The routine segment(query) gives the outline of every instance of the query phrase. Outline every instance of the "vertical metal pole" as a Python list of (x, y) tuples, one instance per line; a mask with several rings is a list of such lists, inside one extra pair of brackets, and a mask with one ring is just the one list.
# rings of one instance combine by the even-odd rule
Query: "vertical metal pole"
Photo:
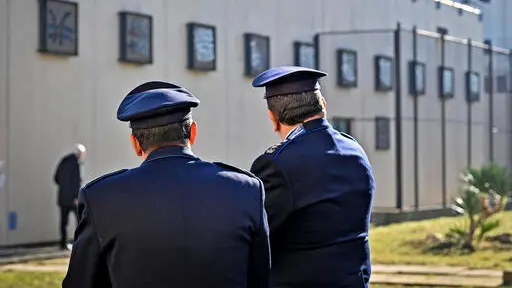
[[(442, 89), (439, 89), (441, 104), (441, 164), (441, 169), (442, 195), (442, 204), (445, 208), (447, 204), (447, 194), (446, 189), (447, 191), (446, 184), (447, 181), (446, 176), (446, 142), (446, 113), (445, 100), (442, 94), (443, 93)], [(445, 66), (445, 37), (446, 33), (442, 33), (441, 38), (441, 67), (444, 68)], [(440, 81), (444, 81), (444, 78), (441, 74)], [(441, 87), (445, 86), (443, 84)]]
[[(313, 39), (315, 51), (315, 66), (318, 71), (320, 68), (320, 33), (316, 33)], [(339, 68), (340, 67), (336, 68), (339, 69)]]
[[(509, 123), (512, 123), (512, 100), (510, 100), (512, 96), (512, 87), (509, 87), (509, 92), (508, 90), (509, 96), (509, 108), (508, 110), (509, 114), (509, 118), (508, 116)], [(509, 50), (509, 68), (508, 66), (509, 80), (512, 85), (512, 50)], [(508, 134), (509, 144), (508, 151), (512, 151), (512, 135), (509, 128), (507, 132), (509, 135)], [(509, 157), (509, 166), (507, 167), (512, 167), (512, 153), (510, 153)]]
[(400, 212), (403, 208), (402, 189), (403, 189), (402, 184), (402, 130), (401, 91), (401, 46), (401, 41), (400, 37), (401, 31), (401, 24), (397, 23), (396, 29), (394, 33), (394, 52), (395, 63), (394, 67), (395, 77), (394, 76), (395, 82), (395, 133), (396, 173), (396, 207)]
[(487, 41), (488, 47), (489, 63), (488, 67), (489, 79), (490, 84), (489, 87), (489, 132), (488, 130), (489, 136), (489, 160), (491, 163), (494, 162), (494, 131), (493, 133), (494, 127), (494, 85), (493, 58), (493, 54), (492, 43), (489, 41)]
[(414, 82), (413, 93), (413, 135), (414, 157), (414, 204), (415, 210), (419, 210), (419, 157), (418, 124), (418, 92), (416, 88), (418, 84), (416, 81), (415, 71), (418, 60), (417, 53), (418, 46), (417, 43), (417, 28), (418, 27), (414, 26), (413, 31), (413, 62), (414, 64), (412, 74), (408, 77), (414, 77), (413, 84)]
[[(472, 160), (472, 99), (470, 99), (470, 79), (466, 79), (466, 86), (467, 114), (467, 140), (468, 144), (467, 159), (467, 167), (470, 168)], [(471, 39), (468, 39), (468, 73), (472, 73), (472, 43)], [(466, 76), (469, 77), (471, 76)]]

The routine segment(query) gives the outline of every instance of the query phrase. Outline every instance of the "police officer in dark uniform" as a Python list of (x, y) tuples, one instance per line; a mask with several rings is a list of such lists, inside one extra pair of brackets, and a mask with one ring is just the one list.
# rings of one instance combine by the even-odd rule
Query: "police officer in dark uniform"
[(313, 288), (330, 287), (367, 287), (370, 276), (370, 256), (368, 240), (371, 207), (375, 185), (371, 166), (361, 146), (350, 136), (335, 130), (326, 119), (326, 103), (320, 91), (318, 79), (328, 74), (316, 70), (292, 66), (274, 68), (263, 72), (254, 79), (253, 86), (266, 88), (265, 95), (274, 130), (284, 141), (271, 147), (254, 161), (251, 171), (263, 181), (266, 192), (266, 208), (268, 215), (272, 253), (271, 287), (309, 287)]
[(148, 82), (137, 87), (128, 94), (120, 104), (117, 114), (119, 121), (129, 121), (132, 130), (131, 141), (136, 154), (144, 160), (140, 167), (118, 171), (102, 177), (86, 185), (80, 192), (78, 202), (79, 225), (77, 229), (68, 271), (62, 286), (66, 288), (92, 288), (113, 287), (117, 288), (202, 287), (268, 287), (268, 277), (270, 261), (266, 216), (264, 209), (264, 190), (262, 182), (252, 174), (222, 163), (211, 163), (200, 160), (190, 149), (195, 140), (197, 127), (191, 116), (191, 108), (198, 106), (199, 100), (183, 88), (166, 82)]

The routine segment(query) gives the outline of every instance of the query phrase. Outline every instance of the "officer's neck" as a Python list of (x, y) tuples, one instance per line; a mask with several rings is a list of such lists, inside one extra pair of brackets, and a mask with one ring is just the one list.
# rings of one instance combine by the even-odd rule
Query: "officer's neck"
[(167, 144), (169, 145), (163, 145), (155, 147), (151, 147), (149, 148), (145, 151), (143, 151), (141, 156), (143, 160), (147, 160), (146, 159), (150, 154), (156, 150), (167, 147), (173, 147), (171, 146), (177, 147), (181, 147), (191, 149), (191, 147), (190, 143), (185, 144), (171, 143)]
[(301, 125), (302, 124), (292, 125), (294, 126), (289, 126), (285, 124), (280, 123), (280, 128), (278, 132), (279, 135), (282, 140), (285, 140), (288, 136), (293, 130)]
[(300, 126), (304, 123), (317, 119), (323, 118), (324, 117), (324, 113), (307, 118), (303, 123), (302, 123), (290, 126), (282, 123), (279, 123), (279, 128), (278, 133), (282, 140), (285, 140), (291, 132), (291, 131)]

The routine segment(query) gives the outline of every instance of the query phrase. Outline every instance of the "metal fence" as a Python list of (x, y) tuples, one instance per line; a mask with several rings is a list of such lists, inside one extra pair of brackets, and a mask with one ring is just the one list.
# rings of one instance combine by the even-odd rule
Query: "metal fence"
[[(511, 51), (473, 40), (454, 37), (441, 28), (434, 32), (415, 28), (405, 29), (398, 24), (396, 29), (353, 31), (333, 31), (318, 33), (314, 39), (317, 55), (318, 68), (338, 76), (324, 80), (322, 84), (328, 98), (328, 111), (335, 121), (348, 119), (341, 127), (358, 139), (369, 155), (376, 177), (378, 189), (375, 198), (375, 207), (399, 209), (419, 209), (426, 206), (447, 206), (458, 191), (458, 177), (461, 171), (468, 167), (476, 167), (489, 162), (495, 162), (510, 168), (512, 164), (512, 103), (511, 98), (512, 56)], [(347, 50), (356, 56), (355, 71), (345, 64), (351, 57), (339, 58)], [(346, 75), (356, 73), (356, 80), (347, 85)], [(392, 63), (389, 77), (386, 73), (387, 63)], [(387, 119), (390, 126), (387, 130), (382, 119)], [(382, 149), (382, 143), (390, 143), (388, 149)], [(339, 59), (333, 61), (333, 55)], [(392, 85), (385, 85), (389, 80)]]

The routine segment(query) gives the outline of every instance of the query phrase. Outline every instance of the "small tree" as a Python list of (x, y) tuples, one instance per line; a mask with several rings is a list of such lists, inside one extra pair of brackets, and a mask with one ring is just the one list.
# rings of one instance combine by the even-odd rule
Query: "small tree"
[(466, 215), (469, 221), (469, 225), (466, 229), (454, 228), (451, 232), (464, 239), (464, 246), (474, 250), (475, 235), (478, 231), (478, 243), (482, 240), (487, 233), (497, 228), (500, 224), (498, 220), (489, 220), (489, 218), (503, 210), (507, 201), (507, 197), (510, 193), (512, 185), (510, 174), (507, 169), (496, 164), (483, 165), (479, 170), (471, 168), (464, 172), (461, 177), (462, 183), (460, 196), (455, 198), (453, 209), (459, 213)]

